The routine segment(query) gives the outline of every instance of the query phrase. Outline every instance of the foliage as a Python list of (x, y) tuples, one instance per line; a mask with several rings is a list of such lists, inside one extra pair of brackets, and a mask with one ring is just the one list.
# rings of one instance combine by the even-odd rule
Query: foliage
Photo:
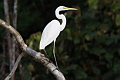
[[(66, 80), (119, 80), (120, 68), (119, 70), (120, 64), (120, 42), (119, 44), (120, 38), (120, 0), (76, 0), (70, 3), (70, 4), (78, 8), (80, 10), (75, 12), (69, 11), (65, 13), (65, 14), (67, 18), (67, 25), (65, 29), (61, 33), (59, 37), (57, 38), (56, 43), (56, 52), (58, 63), (58, 65), (61, 71), (62, 71), (66, 78)], [(30, 3), (24, 1), (24, 3), (20, 2), (19, 10), (22, 10), (19, 14), (20, 21), (18, 24), (19, 28), (17, 29), (23, 34), (21, 35), (26, 35), (31, 34), (31, 36), (26, 41), (26, 42), (29, 46), (30, 47), (38, 51), (39, 42), (41, 35), (42, 30), (45, 25), (49, 21), (53, 19), (55, 17), (52, 17), (54, 13), (54, 11), (51, 17), (50, 15), (51, 13), (40, 12), (38, 9), (39, 5), (32, 5), (34, 4), (28, 5), (28, 8), (23, 9), (20, 8), (24, 6), (25, 6), (26, 3)], [(27, 56), (22, 60), (22, 64), (24, 68), (23, 73), (24, 80), (40, 80), (38, 79), (45, 80), (51, 80), (56, 79), (50, 75), (52, 74), (48, 71), (41, 65), (36, 62), (28, 56)], [(53, 44), (50, 44), (46, 49), (47, 52), (51, 60), (54, 62), (53, 53), (52, 55)], [(52, 2), (50, 6), (50, 4), (46, 5), (48, 7), (44, 8), (44, 9), (49, 10), (48, 6), (52, 8)], [(31, 8), (33, 8), (34, 6), (36, 11), (31, 13)], [(37, 4), (37, 0), (35, 0), (34, 3)], [(43, 17), (43, 14), (47, 16), (48, 17)], [(41, 30), (41, 33), (36, 31)], [(42, 6), (41, 10), (44, 10)], [(23, 18), (26, 21), (22, 21)], [(55, 10), (51, 9), (49, 9), (53, 11)], [(24, 36), (25, 38), (26, 40), (26, 36)], [(27, 12), (25, 12), (26, 10), (27, 9)], [(44, 53), (44, 51), (41, 52)], [(33, 34), (30, 33), (32, 32)]]

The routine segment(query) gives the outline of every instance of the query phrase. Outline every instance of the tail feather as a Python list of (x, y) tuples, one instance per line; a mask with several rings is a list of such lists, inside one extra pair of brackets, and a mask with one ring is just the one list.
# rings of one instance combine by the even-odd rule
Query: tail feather
[(45, 49), (45, 47), (42, 42), (41, 40), (40, 42), (39, 47), (40, 51), (41, 49)]

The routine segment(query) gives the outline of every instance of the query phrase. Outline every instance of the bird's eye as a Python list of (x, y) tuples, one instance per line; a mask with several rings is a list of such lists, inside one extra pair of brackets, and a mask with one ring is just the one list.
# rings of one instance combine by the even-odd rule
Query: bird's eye
[(66, 9), (66, 7), (63, 7), (63, 9)]

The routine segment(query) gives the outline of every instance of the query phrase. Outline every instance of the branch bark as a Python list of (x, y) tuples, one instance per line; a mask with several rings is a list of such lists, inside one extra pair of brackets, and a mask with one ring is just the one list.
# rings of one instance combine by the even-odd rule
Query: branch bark
[(37, 52), (34, 50), (28, 47), (27, 46), (24, 41), (22, 37), (13, 27), (2, 20), (0, 18), (0, 25), (1, 25), (8, 30), (10, 31), (8, 32), (11, 32), (15, 37), (22, 51), (29, 55), (33, 57), (39, 62), (51, 71), (51, 73), (55, 76), (57, 80), (65, 80), (65, 77), (64, 76), (57, 68), (49, 59), (44, 56), (45, 55), (40, 52)]

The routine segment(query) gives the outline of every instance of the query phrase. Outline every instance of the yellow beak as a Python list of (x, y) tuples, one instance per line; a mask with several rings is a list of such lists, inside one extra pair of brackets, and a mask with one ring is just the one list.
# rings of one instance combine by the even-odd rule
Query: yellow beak
[(64, 9), (71, 10), (77, 10), (79, 9), (73, 8), (64, 7), (66, 8)]

